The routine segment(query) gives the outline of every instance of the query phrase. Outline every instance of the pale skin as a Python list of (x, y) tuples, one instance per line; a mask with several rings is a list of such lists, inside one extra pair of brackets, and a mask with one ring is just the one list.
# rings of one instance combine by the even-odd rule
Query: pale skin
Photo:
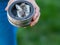
[[(30, 24), (30, 26), (34, 26), (38, 21), (40, 16), (40, 9), (38, 5), (36, 4), (35, 0), (26, 0), (28, 1), (33, 4), (33, 5), (35, 9), (35, 13), (32, 20)], [(4, 9), (7, 11), (9, 7), (14, 1), (15, 0), (10, 0), (8, 3), (7, 7)]]

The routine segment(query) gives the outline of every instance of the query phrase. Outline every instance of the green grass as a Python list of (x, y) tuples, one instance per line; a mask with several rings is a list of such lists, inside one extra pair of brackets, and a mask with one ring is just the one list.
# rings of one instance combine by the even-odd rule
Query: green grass
[(41, 10), (40, 13), (41, 11), (41, 16), (38, 23), (33, 27), (21, 28), (18, 29), (17, 33), (17, 37), (18, 45), (60, 45), (60, 0), (36, 0), (36, 1), (39, 6)]

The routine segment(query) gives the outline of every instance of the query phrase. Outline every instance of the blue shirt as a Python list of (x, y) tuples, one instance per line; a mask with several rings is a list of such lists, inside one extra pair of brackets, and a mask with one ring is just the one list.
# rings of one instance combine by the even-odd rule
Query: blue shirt
[(16, 45), (16, 37), (15, 39), (16, 34), (15, 36), (16, 30), (17, 28), (13, 26), (8, 22), (7, 15), (5, 9), (5, 8), (7, 4), (8, 0), (0, 0), (0, 45)]

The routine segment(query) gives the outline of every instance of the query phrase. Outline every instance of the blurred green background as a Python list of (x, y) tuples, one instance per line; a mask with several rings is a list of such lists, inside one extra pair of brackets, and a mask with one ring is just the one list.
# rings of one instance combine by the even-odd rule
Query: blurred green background
[(17, 44), (20, 45), (60, 45), (60, 0), (36, 0), (36, 1), (39, 6), (41, 10), (40, 13), (41, 11), (41, 16), (38, 23), (33, 27), (21, 28), (18, 29), (17, 34), (17, 42), (18, 40)]

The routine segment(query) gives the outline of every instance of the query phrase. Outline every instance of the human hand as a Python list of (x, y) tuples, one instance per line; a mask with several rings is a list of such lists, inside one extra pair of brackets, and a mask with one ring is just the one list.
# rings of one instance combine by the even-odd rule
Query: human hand
[(27, 0), (32, 3), (35, 9), (35, 13), (32, 20), (30, 24), (30, 26), (34, 26), (38, 21), (40, 16), (40, 9), (38, 5), (36, 4), (35, 0)]
[[(35, 13), (32, 20), (30, 24), (30, 26), (34, 26), (38, 21), (40, 16), (40, 9), (36, 3), (35, 0), (26, 0), (29, 1), (31, 4), (32, 2), (32, 6), (33, 5), (35, 9)], [(10, 0), (8, 3), (7, 7), (4, 9), (7, 11), (9, 7), (15, 0)]]

